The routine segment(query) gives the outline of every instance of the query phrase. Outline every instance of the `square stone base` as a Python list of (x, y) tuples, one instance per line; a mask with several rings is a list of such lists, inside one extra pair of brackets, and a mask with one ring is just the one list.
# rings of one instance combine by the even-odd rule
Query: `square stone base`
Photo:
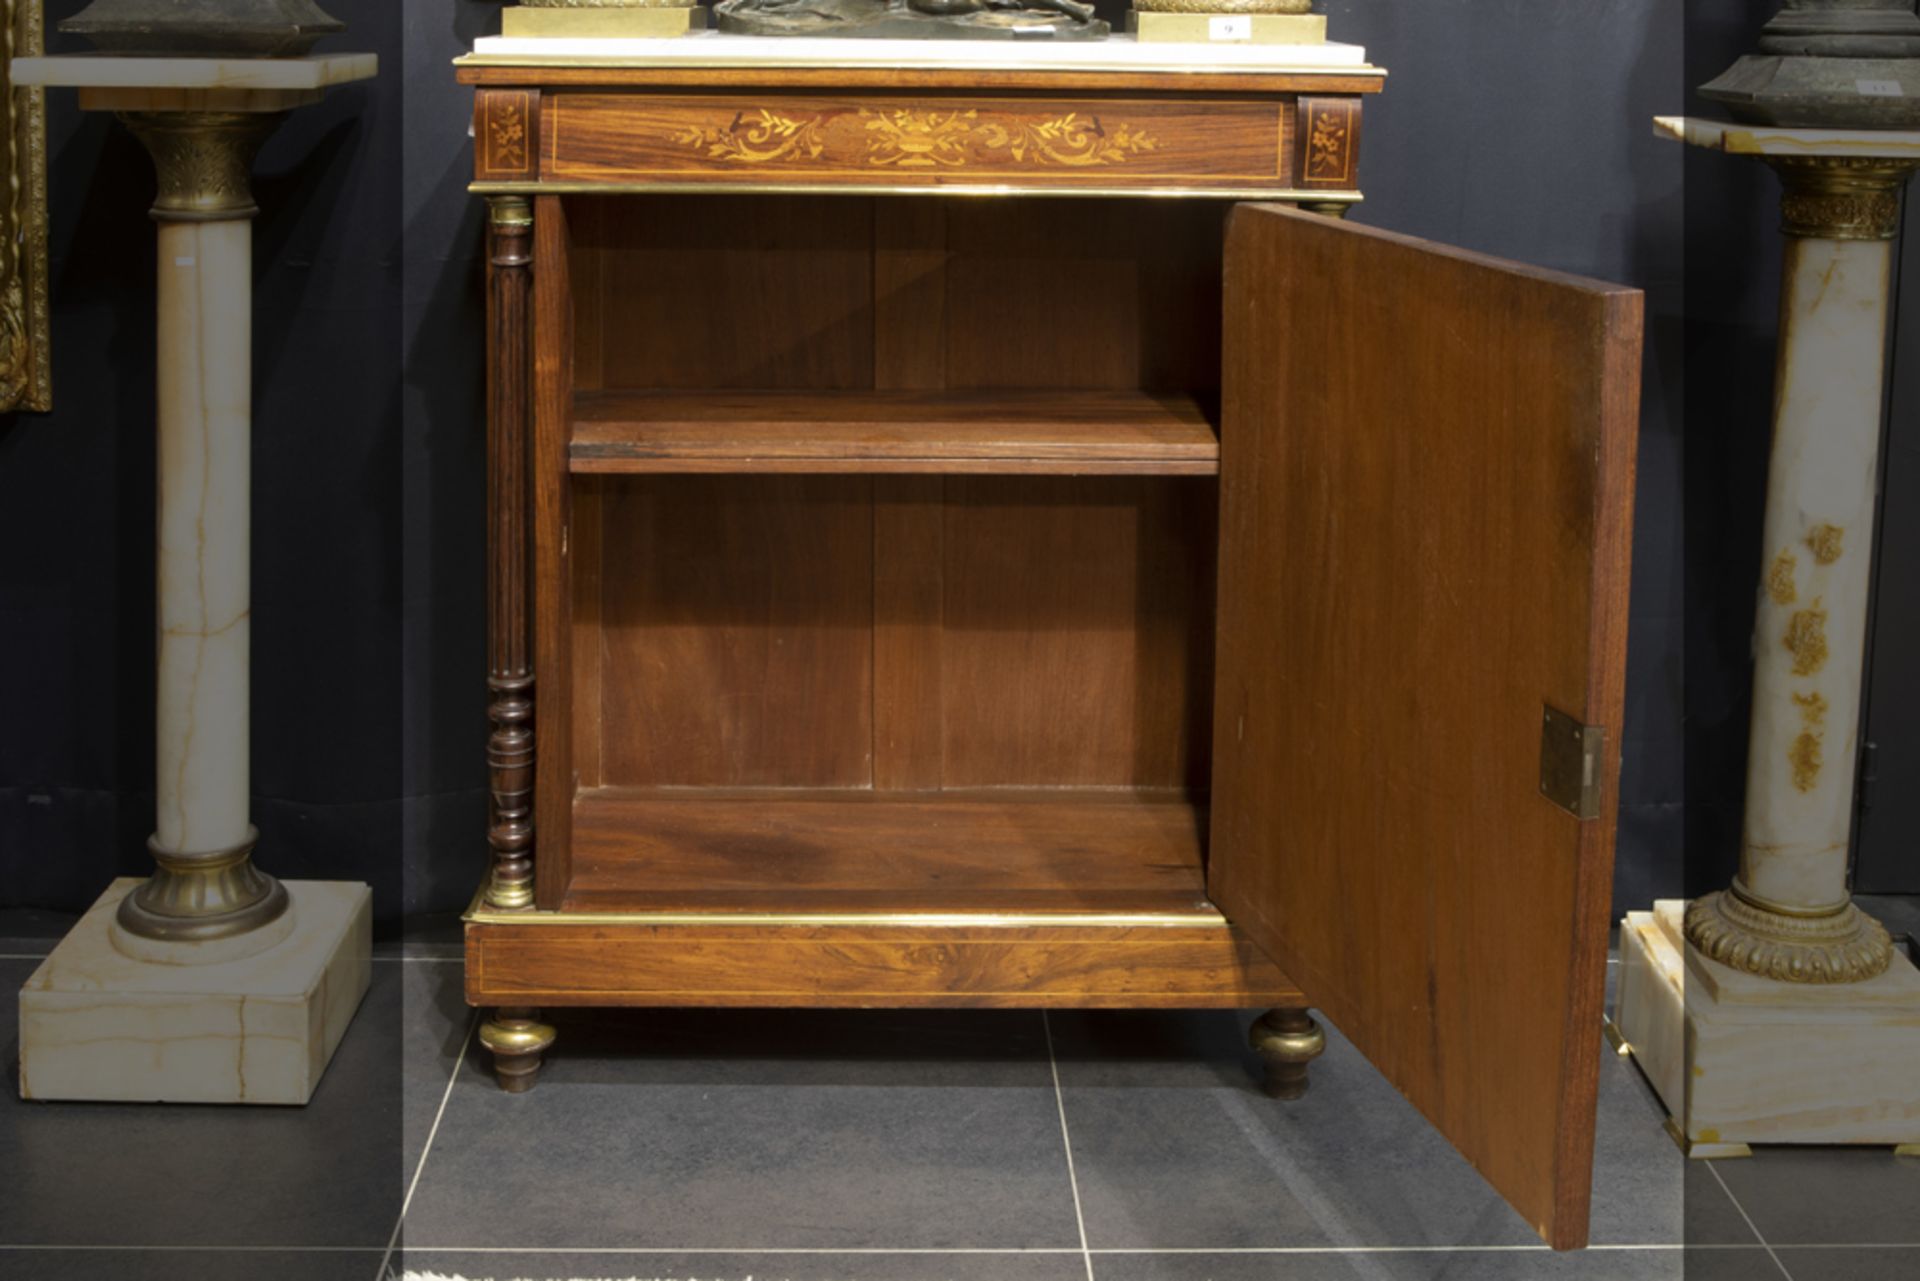
[(267, 950), (242, 959), (191, 966), (132, 960), (115, 948), (109, 933), (119, 901), (140, 882), (136, 877), (116, 880), (22, 987), (20, 998), (20, 1090), (23, 1098), (115, 1101), (302, 1104), (308, 1101), (371, 981), (370, 889), (362, 883), (286, 881), (294, 925), (289, 937)]
[(1683, 901), (1658, 902), (1652, 912), (1630, 912), (1622, 922), (1614, 1024), (1662, 1100), (1693, 1156), (1733, 1155), (1747, 1144), (1854, 1144), (1905, 1145), (1920, 1142), (1920, 971), (1900, 952), (1887, 972), (1869, 982), (1841, 985), (1794, 984), (1748, 975), (1707, 958), (1683, 943)]

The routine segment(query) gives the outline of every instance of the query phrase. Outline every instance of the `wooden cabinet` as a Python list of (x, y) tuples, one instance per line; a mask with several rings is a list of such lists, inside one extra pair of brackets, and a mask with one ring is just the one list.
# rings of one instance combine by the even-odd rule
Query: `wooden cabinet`
[(475, 86), (476, 190), (489, 196), (492, 869), (467, 923), (468, 999), (500, 1009), (483, 1032), (506, 1085), (525, 1087), (552, 1037), (536, 1010), (563, 1005), (1277, 1007), (1256, 1029), (1284, 1095), (1299, 1090), (1323, 1010), (1556, 1247), (1586, 1240), (1622, 686), (1641, 310), (1637, 293), (1495, 261), (1324, 217), (1354, 200), (1361, 105), (1378, 72), (733, 69), (472, 59), (460, 71)]

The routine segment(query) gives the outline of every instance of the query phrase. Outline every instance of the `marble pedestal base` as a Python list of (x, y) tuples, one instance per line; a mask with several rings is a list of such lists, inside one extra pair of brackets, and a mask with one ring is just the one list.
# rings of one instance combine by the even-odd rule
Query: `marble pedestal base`
[(1920, 972), (1900, 953), (1885, 974), (1852, 984), (1796, 984), (1747, 975), (1707, 958), (1683, 942), (1683, 901), (1658, 902), (1652, 912), (1629, 912), (1621, 926), (1619, 978), (1613, 1019), (1616, 1029), (1660, 1096), (1693, 1157), (1743, 1155), (1748, 1144), (1846, 1144), (1909, 1145), (1920, 1141)]
[(357, 883), (287, 881), (294, 927), (284, 941), (252, 956), (203, 964), (169, 964), (129, 958), (116, 948), (110, 933), (118, 903), (140, 880), (117, 879), (25, 984), (20, 995), (20, 1091), (23, 1098), (116, 1101), (294, 1104), (307, 1103), (371, 981), (370, 889)]

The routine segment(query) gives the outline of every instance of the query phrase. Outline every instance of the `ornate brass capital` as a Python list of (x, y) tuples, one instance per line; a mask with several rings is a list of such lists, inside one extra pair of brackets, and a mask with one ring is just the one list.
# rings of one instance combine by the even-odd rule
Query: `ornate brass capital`
[(250, 184), (252, 162), (260, 146), (286, 116), (284, 112), (142, 111), (120, 113), (120, 118), (142, 142), (154, 161), (158, 179), (158, 196), (151, 215), (159, 221), (219, 221), (251, 218), (257, 211)]
[(150, 838), (149, 850), (159, 867), (154, 875), (122, 899), (116, 915), (120, 926), (135, 936), (174, 941), (204, 941), (246, 934), (280, 917), (289, 908), (288, 892), (276, 879), (258, 870), (250, 860), (259, 832), (250, 826), (246, 840), (231, 849), (201, 853), (181, 853), (163, 849)]
[(1780, 175), (1785, 186), (1782, 198), (1783, 233), (1794, 237), (1837, 240), (1890, 240), (1898, 237), (1901, 189), (1920, 165), (1920, 161), (1865, 157), (1817, 157), (1769, 156), (1768, 161)]
[(1880, 923), (1850, 902), (1833, 912), (1817, 916), (1788, 915), (1766, 909), (1746, 899), (1737, 886), (1689, 903), (1683, 928), (1688, 941), (1711, 959), (1741, 971), (1781, 981), (1808, 983), (1850, 983), (1873, 978), (1886, 970), (1894, 957), (1890, 937)]

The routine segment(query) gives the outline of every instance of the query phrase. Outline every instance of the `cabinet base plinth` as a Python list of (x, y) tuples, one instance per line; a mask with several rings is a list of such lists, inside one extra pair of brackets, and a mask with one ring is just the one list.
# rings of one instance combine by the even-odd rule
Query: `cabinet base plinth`
[[(109, 932), (120, 902), (141, 880), (117, 879), (23, 986), (20, 995), (20, 1090), (22, 1098), (143, 1102), (306, 1104), (371, 982), (370, 890), (358, 883), (284, 881), (295, 923), (290, 936), (266, 950), (236, 959), (179, 964), (129, 957), (116, 948)], [(215, 940), (203, 946), (220, 948), (233, 940)]]
[(1670, 1112), (1669, 1130), (1689, 1157), (1745, 1156), (1754, 1144), (1904, 1145), (1920, 1142), (1920, 1077), (1911, 1067), (1920, 1057), (1920, 972), (1902, 954), (1877, 978), (1849, 984), (1791, 983), (1744, 974), (1712, 960), (1684, 943), (1681, 901), (1663, 901), (1651, 912), (1631, 912), (1622, 923), (1620, 975), (1613, 1020), (1617, 1032)]

